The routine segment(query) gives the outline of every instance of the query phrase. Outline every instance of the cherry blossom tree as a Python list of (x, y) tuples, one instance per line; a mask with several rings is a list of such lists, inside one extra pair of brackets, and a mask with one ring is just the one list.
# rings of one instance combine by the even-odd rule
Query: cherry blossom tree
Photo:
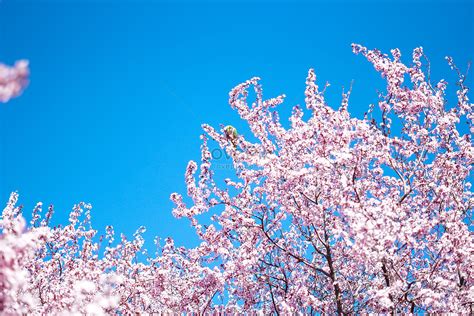
[[(50, 222), (54, 210), (51, 205), (42, 219), (42, 204), (38, 203), (33, 212), (33, 216), (28, 229), (19, 207), (15, 206), (19, 195), (13, 193), (3, 213), (0, 223), (2, 233), (0, 240), (0, 311), (6, 315), (29, 314), (76, 314), (99, 315), (120, 313), (126, 315), (141, 312), (149, 313), (204, 310), (210, 303), (217, 278), (217, 271), (197, 264), (201, 254), (193, 249), (189, 250), (174, 246), (172, 239), (166, 239), (164, 245), (159, 247), (155, 256), (148, 256), (143, 248), (144, 240), (140, 235), (145, 231), (143, 227), (139, 228), (131, 241), (121, 234), (119, 244), (114, 245), (114, 230), (110, 226), (106, 228), (106, 235), (95, 239), (97, 231), (92, 228), (90, 222), (90, 204), (81, 203), (75, 206), (70, 214), (68, 225), (51, 227)], [(145, 255), (146, 263), (138, 260), (139, 255)]]
[[(306, 107), (312, 114), (308, 120), (303, 119), (304, 110), (294, 106), (289, 128), (284, 128), (274, 107), (283, 102), (284, 95), (264, 101), (258, 78), (253, 78), (230, 91), (230, 104), (248, 124), (255, 139), (251, 140), (240, 135), (237, 141), (230, 142), (225, 130), (218, 131), (207, 125), (202, 126), (208, 135), (203, 137), (202, 158), (199, 170), (199, 183), (194, 180), (199, 167), (191, 160), (186, 171), (188, 194), (193, 200), (189, 207), (177, 193), (170, 196), (176, 204), (174, 214), (178, 217), (188, 217), (202, 241), (200, 248), (203, 255), (219, 265), (224, 285), (220, 292), (227, 293), (228, 303), (245, 311), (257, 310), (276, 313), (327, 313), (332, 314), (442, 312), (471, 312), (474, 299), (473, 277), (474, 267), (472, 223), (472, 208), (474, 201), (469, 180), (474, 157), (474, 151), (471, 138), (474, 114), (468, 99), (465, 78), (448, 57), (448, 64), (458, 72), (457, 104), (448, 109), (445, 80), (433, 85), (423, 70), (422, 60), (424, 56), (422, 48), (414, 49), (412, 66), (403, 65), (399, 49), (392, 50), (392, 58), (377, 51), (353, 44), (353, 51), (366, 57), (387, 82), (387, 92), (380, 95), (381, 121), (374, 120), (372, 107), (364, 119), (352, 118), (348, 111), (349, 92), (343, 93), (341, 105), (337, 110), (329, 107), (317, 84), (315, 72), (310, 69), (306, 83)], [(213, 177), (211, 155), (207, 144), (210, 137), (232, 157), (237, 179), (226, 179), (224, 186), (219, 186)], [(204, 226), (199, 222), (200, 214), (221, 210), (212, 216), (213, 224)], [(462, 134), (458, 125), (466, 120), (470, 127), (470, 134)], [(255, 102), (248, 104), (249, 91), (253, 86), (256, 96)], [(392, 133), (392, 126), (400, 128), (400, 134)]]
[[(176, 247), (172, 239), (156, 240), (157, 250), (153, 255), (143, 249), (142, 227), (130, 241), (123, 234), (117, 243), (112, 227), (107, 227), (105, 236), (99, 236), (91, 225), (91, 205), (82, 202), (74, 207), (65, 226), (51, 226), (52, 206), (43, 215), (41, 202), (34, 210), (28, 226), (17, 204), (18, 194), (12, 194), (0, 220), (0, 312), (7, 314), (110, 314), (195, 312), (201, 314), (226, 311), (232, 313), (252, 312), (280, 314), (321, 314), (472, 313), (474, 300), (474, 245), (472, 219), (474, 200), (470, 182), (474, 157), (472, 140), (474, 112), (468, 98), (465, 77), (449, 57), (448, 63), (458, 76), (456, 102), (448, 103), (446, 80), (433, 84), (429, 77), (429, 65), (421, 47), (414, 50), (410, 67), (402, 63), (399, 49), (391, 50), (392, 57), (354, 44), (353, 51), (366, 57), (387, 82), (386, 92), (379, 95), (378, 107), (370, 106), (364, 118), (351, 117), (347, 109), (351, 91), (343, 92), (339, 109), (330, 107), (316, 81), (315, 71), (310, 70), (306, 82), (306, 110), (296, 105), (286, 128), (274, 108), (284, 101), (284, 95), (264, 101), (259, 78), (253, 78), (231, 90), (229, 103), (249, 125), (250, 137), (228, 126), (217, 129), (203, 124), (201, 163), (189, 162), (185, 175), (188, 199), (175, 192), (171, 196), (174, 216), (188, 218), (201, 242), (196, 248)], [(213, 172), (211, 146), (218, 146), (231, 157), (235, 175), (222, 181)], [(256, 101), (248, 104), (252, 87)]]

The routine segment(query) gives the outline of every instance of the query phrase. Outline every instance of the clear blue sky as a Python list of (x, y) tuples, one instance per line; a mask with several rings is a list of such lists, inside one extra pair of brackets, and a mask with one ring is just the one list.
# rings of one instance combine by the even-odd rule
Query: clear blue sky
[[(265, 96), (272, 97), (285, 92), (288, 100), (280, 107), (283, 119), (294, 105), (304, 103), (304, 84), (308, 68), (315, 67), (319, 80), (331, 82), (327, 97), (337, 108), (342, 87), (355, 80), (349, 109), (359, 117), (376, 98), (376, 91), (385, 85), (364, 57), (352, 55), (350, 44), (354, 42), (387, 51), (398, 46), (408, 61), (413, 48), (422, 45), (431, 60), (434, 79), (446, 78), (451, 83), (454, 78), (444, 60), (444, 55), (452, 55), (461, 67), (474, 58), (474, 2), (396, 2), (392, 1), (352, 2), (252, 2), (188, 2), (76, 0), (3, 0), (0, 4), (0, 61), (8, 63), (23, 57), (31, 61), (31, 84), (22, 96), (7, 104), (0, 104), (0, 199), (5, 203), (10, 192), (17, 190), (28, 214), (38, 200), (56, 207), (56, 223), (64, 223), (73, 204), (82, 201), (93, 203), (93, 225), (102, 233), (105, 225), (111, 224), (129, 236), (141, 225), (147, 226), (146, 238), (150, 242), (154, 236), (173, 236), (179, 244), (193, 245), (194, 235), (187, 220), (172, 218), (169, 196), (174, 191), (185, 193), (184, 173), (188, 160), (199, 160), (201, 124), (232, 124), (245, 134), (245, 126), (227, 104), (229, 89), (252, 76), (262, 76)], [(218, 177), (226, 172), (217, 170)]]

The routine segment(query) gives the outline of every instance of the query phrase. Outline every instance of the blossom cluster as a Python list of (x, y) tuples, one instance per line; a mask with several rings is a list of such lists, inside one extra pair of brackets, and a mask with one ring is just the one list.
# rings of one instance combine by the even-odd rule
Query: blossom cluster
[(0, 63), (0, 102), (7, 102), (12, 98), (17, 96), (21, 93), (28, 83), (29, 70), (28, 65), (28, 61), (24, 60), (21, 60), (16, 62), (14, 66), (10, 67)]

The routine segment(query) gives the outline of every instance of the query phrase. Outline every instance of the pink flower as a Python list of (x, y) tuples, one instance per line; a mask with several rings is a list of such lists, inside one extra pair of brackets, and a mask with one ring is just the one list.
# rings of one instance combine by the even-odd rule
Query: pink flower
[(13, 67), (9, 67), (3, 64), (0, 64), (0, 102), (7, 102), (12, 98), (20, 95), (24, 88), (27, 86), (28, 82), (29, 71), (28, 66), (28, 61), (24, 60), (19, 60), (21, 61), (17, 61)]

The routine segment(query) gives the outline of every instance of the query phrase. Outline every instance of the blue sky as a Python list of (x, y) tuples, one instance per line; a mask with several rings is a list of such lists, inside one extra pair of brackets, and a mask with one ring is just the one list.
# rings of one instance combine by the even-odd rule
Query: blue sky
[[(414, 47), (423, 46), (432, 63), (432, 75), (435, 80), (444, 78), (453, 83), (454, 77), (443, 58), (450, 54), (461, 68), (474, 57), (474, 1), (425, 2), (316, 2), (205, 2), (115, 1), (3, 0), (0, 4), (0, 61), (10, 64), (22, 57), (31, 62), (31, 84), (22, 96), (7, 104), (0, 104), (0, 199), (6, 202), (11, 191), (17, 190), (28, 214), (37, 201), (56, 205), (56, 223), (64, 223), (73, 204), (82, 201), (93, 203), (93, 224), (101, 232), (109, 224), (130, 236), (141, 224), (149, 228), (146, 237), (150, 243), (154, 235), (175, 237), (179, 244), (192, 245), (196, 240), (187, 220), (172, 218), (169, 196), (172, 192), (185, 193), (184, 173), (188, 160), (199, 160), (201, 124), (232, 124), (245, 134), (245, 125), (228, 105), (228, 92), (235, 85), (253, 76), (261, 76), (266, 98), (285, 93), (288, 100), (280, 107), (282, 119), (287, 116), (292, 106), (304, 102), (304, 86), (307, 70), (314, 67), (320, 81), (332, 83), (326, 95), (333, 106), (338, 107), (342, 87), (355, 80), (349, 110), (359, 117), (376, 98), (376, 89), (384, 88), (384, 83), (363, 56), (352, 55), (350, 44), (354, 42), (385, 51), (398, 46), (408, 61)], [(216, 174), (222, 176), (226, 171), (216, 169)]]

